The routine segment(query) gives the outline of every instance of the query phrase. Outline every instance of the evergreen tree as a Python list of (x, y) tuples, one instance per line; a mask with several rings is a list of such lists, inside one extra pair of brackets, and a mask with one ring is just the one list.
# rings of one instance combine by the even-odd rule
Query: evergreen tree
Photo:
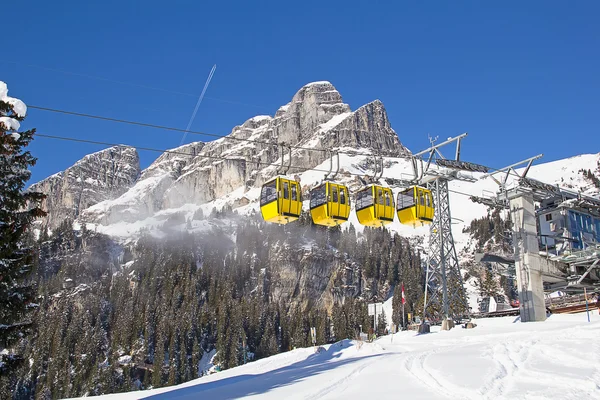
[(28, 332), (31, 322), (28, 316), (29, 305), (33, 300), (35, 289), (32, 282), (28, 279), (34, 263), (34, 251), (25, 244), (27, 232), (33, 220), (46, 214), (37, 206), (45, 197), (42, 193), (24, 191), (25, 185), (31, 174), (28, 168), (36, 164), (36, 160), (26, 148), (33, 138), (35, 130), (16, 133), (11, 131), (18, 129), (20, 121), (24, 120), (25, 106), (21, 101), (7, 96), (6, 85), (0, 81), (0, 257), (0, 349), (2, 355), (0, 361), (0, 373), (13, 372), (22, 357), (14, 352), (13, 344)]
[(449, 296), (452, 292), (456, 295), (449, 298), (449, 310), (451, 316), (465, 316), (469, 313), (468, 304), (468, 300), (466, 290), (459, 280), (461, 278), (456, 274), (449, 274), (447, 283)]
[(484, 273), (484, 278), (479, 280), (479, 289), (481, 297), (495, 297), (499, 292), (499, 285), (490, 269), (486, 269)]

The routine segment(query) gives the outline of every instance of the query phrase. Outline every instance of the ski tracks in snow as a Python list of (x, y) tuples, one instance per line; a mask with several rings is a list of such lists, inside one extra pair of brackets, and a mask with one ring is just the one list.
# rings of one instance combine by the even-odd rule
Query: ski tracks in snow
[(339, 394), (346, 388), (346, 384), (357, 377), (364, 370), (381, 359), (378, 357), (373, 357), (369, 359), (364, 361), (358, 361), (359, 365), (355, 367), (347, 374), (343, 376), (339, 379), (336, 379), (326, 386), (322, 388), (316, 392), (306, 396), (305, 399), (320, 399), (331, 393), (335, 391)]
[[(463, 347), (458, 343), (424, 351), (415, 351), (404, 354), (403, 369), (415, 378), (428, 389), (445, 398), (458, 399), (508, 399), (536, 397), (536, 392), (522, 392), (522, 387), (537, 386), (554, 393), (562, 398), (600, 398), (600, 344), (582, 331), (565, 330), (557, 333), (551, 342), (542, 341), (538, 338), (513, 338), (509, 341), (504, 340), (491, 344), (482, 344), (480, 356), (493, 362), (494, 367), (487, 377), (481, 377), (483, 382), (478, 389), (465, 387), (454, 383), (442, 372), (427, 365), (435, 361), (430, 357), (452, 351), (456, 351), (458, 347)], [(589, 357), (583, 357), (579, 354), (573, 354), (562, 348), (560, 341), (569, 341), (569, 335), (578, 336), (587, 336), (591, 345)], [(552, 372), (552, 368), (582, 368), (587, 367), (594, 371), (591, 375), (577, 376), (573, 374), (565, 376)], [(481, 378), (474, 376), (474, 380)]]
[(496, 370), (480, 389), (479, 392), (482, 397), (488, 399), (500, 398), (505, 396), (512, 386), (515, 376), (523, 372), (523, 368), (530, 355), (530, 350), (534, 342), (517, 342), (511, 343), (504, 342), (493, 345), (490, 352), (486, 352), (483, 354), (489, 354), (497, 366)]
[[(519, 391), (517, 387), (520, 383), (527, 387), (532, 384), (554, 390), (556, 395), (561, 398), (597, 398), (600, 394), (600, 388), (599, 384), (600, 372), (597, 361), (593, 361), (595, 372), (591, 378), (571, 376), (567, 378), (558, 374), (536, 368), (536, 364), (561, 368), (586, 365), (586, 358), (578, 358), (561, 349), (557, 342), (552, 346), (546, 343), (539, 343), (538, 339), (520, 341), (502, 342), (492, 346), (491, 351), (484, 352), (484, 356), (489, 354), (497, 365), (497, 369), (480, 389), (478, 398), (490, 399), (505, 398), (527, 398), (533, 394)], [(600, 350), (598, 345), (594, 343), (595, 355)]]
[(432, 355), (437, 354), (447, 349), (452, 350), (451, 346), (427, 351), (420, 351), (409, 353), (404, 361), (403, 366), (406, 371), (429, 389), (444, 397), (455, 399), (475, 399), (473, 392), (458, 385), (453, 384), (429, 369), (427, 366), (427, 361)]

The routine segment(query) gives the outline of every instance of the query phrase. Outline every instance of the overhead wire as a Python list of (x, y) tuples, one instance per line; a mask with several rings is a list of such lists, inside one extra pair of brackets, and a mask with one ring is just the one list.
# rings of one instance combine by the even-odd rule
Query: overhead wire
[[(69, 115), (98, 119), (108, 121), (171, 131), (184, 132), (184, 138), (188, 133), (231, 140), (244, 141), (260, 144), (275, 145), (275, 143), (268, 142), (249, 139), (237, 138), (227, 135), (221, 135), (189, 130), (190, 126), (185, 129), (164, 126), (95, 115), (75, 112), (31, 105), (28, 105), (29, 108)], [(9, 61), (9, 63), (47, 70), (102, 81), (114, 83), (175, 94), (189, 96), (195, 96), (194, 94), (151, 86), (117, 80), (59, 69), (32, 64), (26, 64)], [(37, 134), (40, 137), (84, 143), (112, 146), (117, 146), (118, 144), (74, 138), (70, 138), (51, 135)], [(203, 96), (207, 85), (206, 83), (202, 93), (200, 99), (204, 97), (213, 100), (229, 103), (262, 108), (266, 107), (221, 99), (207, 96)], [(140, 150), (164, 153), (189, 155), (190, 154), (170, 150), (158, 149), (146, 147), (134, 146)], [(290, 148), (312, 151), (328, 152), (327, 149), (308, 148), (297, 146), (290, 146)], [(473, 195), (449, 189), (449, 192), (471, 197)], [(338, 151), (338, 154), (356, 155), (356, 153)], [(208, 83), (214, 72), (214, 66), (208, 79)], [(390, 157), (400, 159), (407, 159), (408, 157)], [(519, 177), (514, 171), (508, 171), (510, 175), (512, 173)], [(324, 170), (312, 169), (321, 172), (329, 172)], [(496, 167), (489, 170), (500, 171)], [(205, 158), (216, 158), (213, 156), (205, 156)], [(292, 166), (290, 168), (298, 169), (300, 167)], [(219, 159), (226, 159), (221, 157), (215, 157)], [(278, 166), (273, 164), (267, 164), (273, 166)], [(360, 174), (351, 174), (361, 176)]]
[[(91, 144), (114, 147), (115, 146), (124, 146), (133, 147), (138, 150), (179, 155), (190, 157), (194, 157), (224, 161), (244, 161), (259, 165), (279, 167), (279, 164), (256, 161), (249, 161), (242, 157), (238, 158), (231, 158), (220, 156), (214, 156), (203, 154), (194, 155), (189, 153), (175, 150), (168, 150), (149, 147), (136, 146), (99, 141), (54, 135), (42, 134), (36, 132), (35, 136), (49, 139)], [(328, 170), (313, 168), (308, 169), (304, 166), (289, 165), (289, 169), (300, 171), (305, 171), (309, 170), (319, 172), (331, 172)], [(465, 193), (449, 189), (449, 192), (471, 197), (472, 194)], [(364, 174), (346, 172), (346, 174), (353, 176), (364, 176)], [(389, 177), (382, 177), (382, 179), (394, 179)]]
[[(220, 138), (224, 138), (230, 140), (246, 141), (261, 144), (274, 145), (272, 143), (232, 137), (228, 135), (221, 135), (195, 131), (189, 131), (189, 127), (185, 130), (182, 129), (132, 121), (81, 113), (36, 106), (27, 106), (30, 108), (53, 112), (98, 119), (147, 127), (181, 132)], [(92, 79), (147, 89), (188, 96), (196, 96), (195, 94), (167, 89), (146, 85), (111, 79), (103, 77), (80, 73), (49, 67), (12, 61), (0, 61), (6, 63), (41, 69)], [(243, 105), (267, 109), (267, 107), (205, 96), (205, 98), (228, 103)], [(290, 146), (291, 148), (296, 149), (327, 152), (327, 149), (322, 149), (308, 148), (296, 146)], [(338, 152), (338, 154), (354, 155), (357, 153), (343, 152)], [(507, 173), (520, 177), (514, 170)], [(493, 171), (500, 171), (500, 169), (490, 167), (489, 169)], [(405, 159), (410, 157), (392, 157), (390, 158)]]
[[(93, 114), (82, 113), (71, 111), (51, 108), (33, 105), (28, 105), (28, 108), (68, 115), (76, 116), (107, 121), (151, 128), (178, 132), (182, 132), (190, 134), (199, 135), (237, 141), (268, 145), (272, 146), (278, 144), (272, 142), (243, 138), (239, 138), (229, 135), (222, 135), (199, 131), (188, 130), (180, 128), (166, 126), (122, 119), (102, 116)], [(299, 149), (304, 150), (326, 152), (326, 149), (311, 148), (298, 146), (289, 146), (293, 149)], [(340, 154), (354, 154), (356, 153), (340, 152)]]
[[(109, 117), (93, 114), (89, 114), (76, 112), (33, 105), (28, 105), (28, 108), (57, 113), (107, 121), (164, 130), (188, 133), (192, 134), (242, 142), (246, 142), (271, 146), (279, 145), (277, 143), (246, 138), (239, 138), (229, 135), (222, 135), (199, 131), (193, 131), (179, 128), (122, 119)], [(48, 135), (37, 134), (37, 136), (55, 139), (66, 140), (77, 142), (112, 146), (119, 145), (110, 143)], [(189, 155), (188, 154), (171, 150), (158, 149), (146, 147), (133, 146), (141, 150), (165, 153)], [(325, 152), (330, 150), (324, 149), (291, 145), (289, 148), (301, 150)], [(409, 159), (411, 156), (393, 156), (385, 158), (400, 159)], [(338, 151), (338, 154), (352, 155), (353, 156), (357, 154), (356, 152)], [(467, 196), (472, 196), (474, 195), (450, 190), (448, 191)], [(292, 166), (290, 168), (298, 170), (306, 170), (305, 167)], [(319, 172), (329, 172), (324, 170), (312, 169)], [(275, 164), (267, 164), (261, 163), (268, 166), (278, 166)], [(489, 168), (493, 171), (500, 171), (496, 168)], [(352, 174), (350, 175), (362, 176), (362, 174)], [(207, 158), (216, 157), (216, 156), (207, 157)], [(217, 159), (226, 159), (221, 157)], [(511, 170), (510, 174), (515, 172)]]
[[(279, 145), (278, 143), (260, 140), (245, 138), (240, 138), (229, 135), (222, 135), (200, 131), (196, 131), (161, 125), (103, 116), (95, 114), (90, 114), (39, 106), (33, 105), (28, 105), (28, 108), (74, 116), (101, 120), (132, 125), (177, 132), (182, 132), (192, 134), (242, 142), (246, 142), (271, 146)], [(290, 145), (288, 148), (300, 150), (324, 152), (328, 152), (328, 149)], [(390, 156), (385, 158), (400, 159), (409, 159), (412, 157), (408, 155), (406, 156)], [(351, 155), (356, 155), (358, 152), (342, 151), (337, 151), (338, 154)]]

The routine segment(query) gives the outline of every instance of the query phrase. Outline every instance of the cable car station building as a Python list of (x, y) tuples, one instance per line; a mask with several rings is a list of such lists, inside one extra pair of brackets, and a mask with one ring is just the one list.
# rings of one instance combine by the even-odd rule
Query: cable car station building
[(586, 289), (593, 291), (597, 290), (600, 284), (600, 200), (569, 191), (528, 178), (522, 177), (517, 187), (508, 190), (506, 194), (513, 224), (513, 244), (515, 248), (515, 262), (517, 282), (519, 293), (521, 322), (546, 320), (546, 312), (544, 291), (563, 290), (571, 292), (582, 292)]
[(556, 255), (561, 255), (566, 252), (569, 253), (575, 250), (583, 250), (592, 245), (600, 243), (600, 214), (592, 209), (579, 206), (577, 201), (574, 199), (562, 202), (557, 205), (552, 203), (547, 205), (543, 203), (537, 213), (538, 230), (540, 237), (541, 251), (545, 250)]

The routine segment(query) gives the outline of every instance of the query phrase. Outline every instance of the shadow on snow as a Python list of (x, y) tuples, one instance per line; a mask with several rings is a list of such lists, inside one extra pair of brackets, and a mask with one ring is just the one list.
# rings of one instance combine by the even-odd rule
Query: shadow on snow
[(200, 381), (195, 385), (169, 391), (145, 397), (140, 393), (144, 399), (160, 400), (165, 399), (196, 399), (200, 395), (206, 396), (212, 400), (221, 400), (238, 398), (246, 396), (263, 394), (273, 389), (285, 386), (332, 369), (369, 358), (381, 356), (377, 354), (335, 361), (342, 355), (342, 350), (355, 345), (349, 340), (345, 340), (332, 345), (324, 352), (312, 354), (304, 360), (299, 361), (293, 364), (270, 371), (258, 374), (247, 374), (229, 377), (214, 381), (204, 383)]

